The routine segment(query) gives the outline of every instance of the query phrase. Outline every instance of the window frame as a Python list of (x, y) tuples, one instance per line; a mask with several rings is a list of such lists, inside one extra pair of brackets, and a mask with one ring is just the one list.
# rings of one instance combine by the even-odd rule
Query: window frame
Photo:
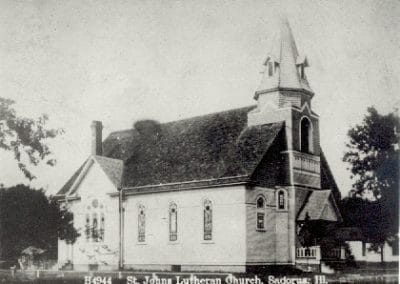
[[(203, 224), (203, 236), (202, 240), (206, 242), (210, 242), (213, 241), (213, 205), (211, 200), (209, 199), (204, 199), (203, 202), (202, 206)], [(209, 228), (207, 228), (207, 220), (206, 218), (207, 210), (209, 211)], [(207, 209), (207, 205), (208, 207), (209, 205), (209, 209)]]
[(267, 63), (267, 68), (268, 76), (271, 77), (274, 75), (274, 65), (272, 61), (270, 59)]
[[(137, 207), (138, 211), (137, 212), (137, 243), (144, 244), (146, 243), (146, 215), (145, 206), (141, 204), (140, 203)], [(143, 226), (141, 226), (141, 218), (143, 218)]]
[(90, 242), (92, 235), (91, 226), (91, 222), (90, 213), (87, 212), (86, 214), (85, 225), (85, 233), (86, 241), (89, 242)]
[[(177, 203), (172, 202), (169, 204), (168, 217), (169, 222), (168, 231), (168, 241), (174, 243), (178, 241), (178, 208), (176, 204)], [(173, 222), (175, 222), (175, 226), (173, 227)], [(175, 231), (172, 229), (175, 228)]]
[[(256, 207), (255, 205), (256, 213), (256, 230), (259, 231), (266, 231), (266, 198), (262, 195), (258, 195), (256, 199)], [(262, 200), (262, 205), (260, 208), (259, 205), (259, 200)], [(259, 222), (260, 218), (261, 216), (262, 222)], [(262, 224), (262, 227), (258, 225)]]
[[(313, 154), (314, 152), (314, 141), (313, 136), (314, 138), (314, 129), (313, 124), (310, 118), (306, 116), (302, 116), (300, 120), (299, 127), (299, 148), (300, 152), (309, 154)], [(307, 120), (308, 122), (307, 141), (308, 145), (307, 149), (303, 149), (304, 145), (303, 147), (303, 120)]]
[[(276, 191), (276, 210), (279, 211), (287, 211), (288, 209), (288, 199), (287, 192), (286, 190), (281, 188)], [(283, 207), (281, 207), (281, 202), (280, 198), (283, 194)]]
[(102, 242), (104, 241), (105, 237), (105, 216), (104, 212), (100, 212), (100, 218), (99, 235), (99, 241)]
[(85, 238), (86, 242), (94, 243), (105, 242), (105, 232), (106, 226), (105, 222), (106, 216), (106, 209), (104, 205), (100, 199), (100, 201), (96, 199), (92, 199), (89, 203), (85, 205)]
[(99, 242), (99, 233), (98, 214), (97, 212), (93, 212), (92, 215), (92, 234), (91, 232), (92, 237), (92, 241), (95, 242)]

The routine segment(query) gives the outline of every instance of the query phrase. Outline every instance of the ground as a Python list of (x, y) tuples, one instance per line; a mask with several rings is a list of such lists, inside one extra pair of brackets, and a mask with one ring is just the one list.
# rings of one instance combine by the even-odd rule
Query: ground
[[(0, 270), (0, 283), (34, 283), (59, 284), (63, 283), (80, 284), (84, 284), (89, 283), (94, 284), (98, 283), (111, 284), (131, 283), (128, 277), (133, 276), (137, 277), (137, 283), (142, 284), (146, 276), (151, 276), (153, 272), (133, 272), (125, 271), (120, 273), (116, 271), (114, 272), (90, 272), (64, 271), (17, 271), (13, 278), (11, 270)], [(384, 268), (373, 268), (353, 270), (352, 272), (339, 273), (331, 275), (325, 275), (327, 283), (398, 283), (398, 265)], [(221, 284), (241, 284), (239, 283), (229, 283), (225, 280), (229, 273), (193, 273), (199, 278), (221, 279)], [(171, 284), (177, 284), (175, 276), (180, 276), (181, 278), (190, 277), (190, 273), (178, 273), (155, 272), (160, 279), (172, 279)], [(297, 277), (314, 279), (314, 274), (305, 274), (301, 275), (275, 275), (275, 277), (285, 276), (292, 278)], [(257, 274), (263, 284), (269, 284), (269, 274)], [(237, 278), (245, 277), (253, 280), (256, 274), (234, 274), (233, 276)]]

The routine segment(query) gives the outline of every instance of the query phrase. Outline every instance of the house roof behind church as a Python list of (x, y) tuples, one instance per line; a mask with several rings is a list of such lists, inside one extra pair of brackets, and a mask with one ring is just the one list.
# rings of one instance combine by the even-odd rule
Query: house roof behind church
[(121, 159), (125, 161), (122, 183), (124, 187), (135, 187), (196, 181), (212, 180), (225, 178), (251, 175), (282, 128), (283, 122), (247, 127), (247, 113), (255, 107), (251, 106), (162, 124), (155, 121), (144, 121), (136, 123), (133, 129), (111, 133), (103, 143), (104, 155), (116, 159)]

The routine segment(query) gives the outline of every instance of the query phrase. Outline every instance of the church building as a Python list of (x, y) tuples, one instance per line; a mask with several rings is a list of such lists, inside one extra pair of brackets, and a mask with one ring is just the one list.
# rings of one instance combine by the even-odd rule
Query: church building
[(288, 21), (283, 21), (277, 38), (264, 63), (265, 68), (261, 83), (254, 93), (255, 105), (166, 123), (151, 120), (139, 121), (130, 129), (113, 132), (102, 140), (102, 122), (92, 122), (92, 153), (61, 189), (58, 194), (61, 203), (69, 208), (74, 215), (74, 225), (81, 235), (73, 245), (59, 239), (58, 260), (60, 269), (93, 270), (135, 269), (140, 270), (192, 271), (219, 271), (244, 272), (251, 268), (281, 265), (301, 267), (305, 262), (319, 264), (325, 252), (316, 239), (315, 246), (307, 249), (301, 246), (299, 232), (303, 224), (308, 221), (332, 224), (342, 221), (337, 205), (340, 194), (319, 143), (319, 117), (312, 109), (313, 92), (307, 78), (306, 69), (309, 65), (307, 58), (298, 52)]

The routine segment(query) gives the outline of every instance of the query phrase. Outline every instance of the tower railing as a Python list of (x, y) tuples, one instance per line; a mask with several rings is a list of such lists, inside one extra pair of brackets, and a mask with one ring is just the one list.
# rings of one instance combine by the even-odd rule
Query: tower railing
[(297, 152), (293, 152), (294, 154), (294, 163), (293, 165), (294, 169), (317, 174), (320, 174), (320, 157), (318, 156), (313, 155), (295, 151)]

